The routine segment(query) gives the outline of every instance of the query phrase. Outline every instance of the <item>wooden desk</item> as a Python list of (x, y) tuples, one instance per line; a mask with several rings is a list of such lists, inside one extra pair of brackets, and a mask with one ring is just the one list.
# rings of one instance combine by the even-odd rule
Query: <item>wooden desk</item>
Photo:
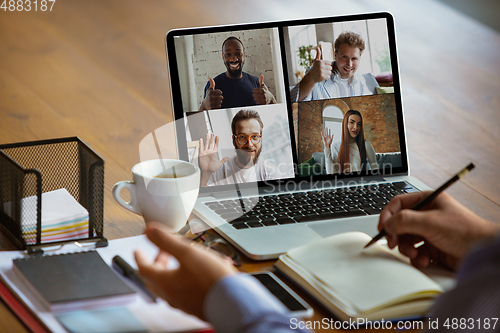
[[(172, 120), (169, 82), (165, 59), (164, 34), (172, 28), (302, 18), (376, 11), (391, 11), (395, 17), (411, 170), (412, 174), (434, 188), (472, 160), (478, 168), (448, 191), (461, 202), (483, 217), (493, 221), (500, 221), (500, 194), (498, 170), (500, 163), (500, 151), (497, 146), (500, 132), (500, 34), (434, 1), (304, 1), (300, 0), (236, 2), (193, 0), (185, 1), (57, 0), (51, 12), (0, 12), (0, 143), (7, 143), (77, 135), (105, 159), (105, 236), (111, 239), (140, 234), (145, 226), (141, 218), (121, 208), (111, 196), (111, 187), (119, 180), (131, 179), (130, 168), (139, 161), (138, 144), (147, 134)], [(12, 332), (23, 332), (23, 328), (4, 306), (0, 306), (0, 326)], [(258, 263), (247, 261), (242, 269), (249, 271), (269, 269), (271, 262)], [(12, 243), (0, 236), (0, 245), (3, 250), (12, 249)], [(326, 314), (316, 307), (316, 320)], [(175, 148), (172, 144), (170, 157), (175, 157)]]

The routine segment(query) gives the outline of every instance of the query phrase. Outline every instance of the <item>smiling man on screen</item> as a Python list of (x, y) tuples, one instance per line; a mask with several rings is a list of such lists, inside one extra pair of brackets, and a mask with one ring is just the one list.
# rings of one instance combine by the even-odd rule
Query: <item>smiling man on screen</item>
[(222, 58), (227, 71), (213, 78), (209, 78), (204, 90), (204, 99), (200, 106), (199, 111), (206, 110), (220, 109), (258, 105), (275, 104), (276, 100), (265, 84), (263, 74), (258, 78), (247, 73), (243, 72), (243, 68), (245, 57), (244, 47), (242, 42), (238, 38), (231, 36), (226, 39), (222, 45)]
[(367, 95), (373, 94), (368, 88), (364, 77), (356, 73), (360, 63), (360, 59), (365, 47), (365, 43), (359, 34), (347, 31), (340, 34), (335, 41), (335, 61), (321, 60), (321, 50), (318, 46), (315, 59), (302, 80), (291, 91), (291, 98), (292, 102), (328, 99), (349, 97)]

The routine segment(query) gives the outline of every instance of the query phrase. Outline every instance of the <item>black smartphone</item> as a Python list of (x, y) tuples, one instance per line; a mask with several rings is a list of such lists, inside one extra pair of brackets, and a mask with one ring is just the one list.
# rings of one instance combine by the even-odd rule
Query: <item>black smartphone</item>
[(312, 316), (314, 312), (312, 308), (292, 290), (287, 286), (274, 274), (270, 272), (261, 272), (250, 274), (258, 280), (274, 295), (286, 306), (289, 311), (290, 315), (298, 317), (307, 318)]

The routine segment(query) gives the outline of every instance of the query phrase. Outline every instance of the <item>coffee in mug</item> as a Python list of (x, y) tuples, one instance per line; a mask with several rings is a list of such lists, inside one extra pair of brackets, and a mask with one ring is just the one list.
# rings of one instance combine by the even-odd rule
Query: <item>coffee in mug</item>
[(164, 173), (166, 174), (162, 174), (154, 176), (156, 178), (181, 178), (187, 176), (183, 174), (171, 173)]

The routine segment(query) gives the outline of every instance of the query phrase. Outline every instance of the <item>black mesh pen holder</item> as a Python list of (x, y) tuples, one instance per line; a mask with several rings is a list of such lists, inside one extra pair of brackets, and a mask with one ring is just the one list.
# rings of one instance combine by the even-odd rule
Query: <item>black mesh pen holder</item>
[[(62, 245), (70, 241), (85, 242), (89, 241), (96, 242), (96, 246), (107, 246), (107, 241), (103, 236), (104, 166), (104, 160), (82, 141), (77, 137), (65, 138), (0, 145), (0, 226), (19, 249), (35, 252), (46, 246)], [(42, 193), (55, 190), (65, 188), (81, 205), (87, 209), (89, 215), (88, 228), (88, 237), (71, 240), (42, 242)]]

